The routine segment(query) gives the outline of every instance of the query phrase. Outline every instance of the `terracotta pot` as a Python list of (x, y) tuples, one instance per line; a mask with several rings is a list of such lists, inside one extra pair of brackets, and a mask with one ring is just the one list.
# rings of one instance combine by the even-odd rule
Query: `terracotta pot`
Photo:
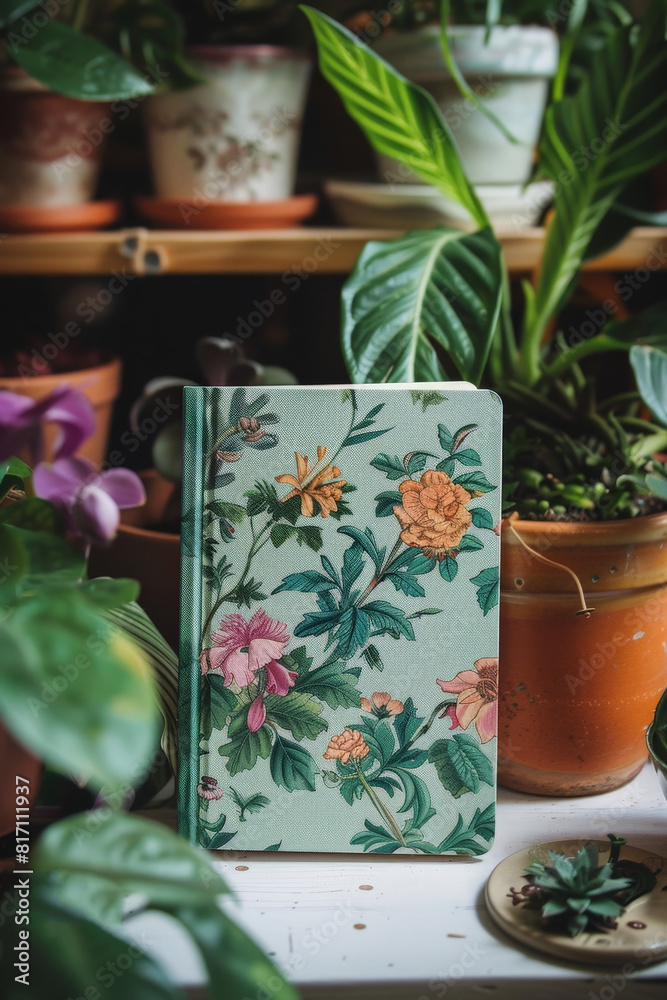
[(514, 522), (524, 541), (543, 555), (572, 569), (583, 583), (587, 604), (597, 609), (588, 617), (575, 614), (581, 607), (573, 580), (566, 572), (544, 564), (527, 552), (504, 524), (502, 537), (499, 714), (499, 783), (519, 791), (558, 796), (592, 794), (607, 791), (627, 782), (640, 770), (647, 757), (645, 735), (661, 694), (667, 686), (667, 517), (666, 513), (628, 520), (591, 524)]
[(29, 790), (30, 810), (34, 809), (41, 778), (42, 765), (40, 761), (19, 744), (0, 721), (0, 760), (2, 764), (0, 771), (0, 837), (9, 833), (15, 829), (17, 804), (17, 777), (27, 779)]
[(4, 69), (0, 83), (0, 204), (49, 208), (76, 205), (89, 201), (95, 193), (103, 147), (105, 143), (109, 108), (108, 103), (77, 100), (50, 91), (19, 68)]
[(151, 97), (144, 103), (155, 191), (159, 198), (179, 200), (201, 208), (212, 202), (279, 201), (293, 195), (302, 118), (311, 66), (309, 57), (292, 50), (270, 46), (202, 46), (190, 50), (190, 61), (207, 82), (201, 86)]
[(122, 521), (113, 544), (108, 549), (94, 549), (91, 555), (89, 567), (91, 577), (100, 576), (123, 577), (138, 580), (141, 586), (139, 602), (169, 644), (177, 651), (179, 638), (180, 534), (158, 530), (155, 525), (180, 518), (180, 486), (162, 478), (155, 469), (139, 473), (147, 493), (147, 503), (143, 506), (121, 512)]
[[(70, 386), (84, 394), (90, 401), (95, 411), (96, 425), (92, 436), (83, 444), (78, 453), (100, 466), (106, 458), (109, 432), (114, 402), (119, 394), (121, 386), (122, 364), (118, 358), (95, 367), (72, 372), (21, 377), (0, 377), (0, 391), (9, 391), (28, 396), (35, 400), (41, 399), (63, 384)], [(53, 445), (57, 432), (56, 426), (46, 427), (46, 461), (53, 458)], [(30, 456), (19, 456), (28, 461)]]

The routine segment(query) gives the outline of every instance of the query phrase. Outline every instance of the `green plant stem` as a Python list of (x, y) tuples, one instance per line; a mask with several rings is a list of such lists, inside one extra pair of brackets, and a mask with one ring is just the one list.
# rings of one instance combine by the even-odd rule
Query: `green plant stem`
[(408, 750), (423, 736), (429, 731), (439, 713), (449, 705), (455, 703), (450, 700), (442, 702), (435, 707), (426, 723), (421, 728), (409, 741), (402, 746), (398, 752), (391, 757), (385, 766), (384, 771), (393, 764), (394, 757), (401, 756)]
[(361, 607), (371, 593), (383, 580), (389, 571), (392, 565), (396, 560), (401, 552), (404, 543), (399, 539), (394, 546), (387, 561), (376, 577), (375, 575), (362, 594), (355, 603), (355, 607)]
[(373, 788), (368, 783), (361, 769), (359, 761), (355, 758), (354, 762), (357, 776), (379, 814), (391, 829), (397, 839), (404, 848), (408, 846), (396, 821), (391, 813), (381, 801)]
[(209, 613), (204, 624), (202, 631), (202, 647), (204, 644), (214, 616), (225, 601), (229, 600), (243, 583), (249, 571), (253, 559), (269, 540), (265, 533), (273, 525), (270, 519), (255, 537), (252, 523), (252, 518), (250, 518), (251, 528), (253, 532), (253, 539), (245, 565), (241, 575), (239, 579), (232, 589), (225, 594), (219, 597)]
[(603, 333), (586, 340), (567, 351), (549, 365), (542, 367), (542, 377), (550, 381), (562, 375), (571, 370), (573, 366), (588, 356), (614, 350), (623, 350), (627, 352), (630, 346)]

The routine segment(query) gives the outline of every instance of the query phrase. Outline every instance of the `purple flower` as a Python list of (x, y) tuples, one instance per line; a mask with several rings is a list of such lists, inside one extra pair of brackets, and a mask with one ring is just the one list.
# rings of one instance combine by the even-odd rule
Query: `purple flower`
[(27, 448), (34, 464), (43, 458), (43, 426), (46, 422), (59, 424), (59, 431), (55, 444), (55, 460), (59, 459), (74, 453), (92, 433), (95, 427), (95, 419), (92, 407), (87, 398), (64, 384), (42, 399), (37, 401), (23, 395), (4, 391), (0, 392), (0, 461), (4, 461)]
[(35, 468), (33, 476), (36, 493), (51, 502), (65, 513), (70, 529), (82, 536), (88, 544), (108, 545), (115, 535), (120, 519), (119, 510), (144, 504), (146, 498), (144, 488), (136, 474), (129, 470), (117, 469), (99, 473), (93, 463), (82, 457), (60, 458), (51, 465), (42, 463)]

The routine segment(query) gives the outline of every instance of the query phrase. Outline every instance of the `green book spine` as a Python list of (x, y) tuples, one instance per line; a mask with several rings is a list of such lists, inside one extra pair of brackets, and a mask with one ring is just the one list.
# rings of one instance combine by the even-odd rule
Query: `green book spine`
[(202, 554), (203, 468), (204, 394), (200, 387), (185, 387), (184, 392), (184, 467), (182, 501), (179, 699), (179, 717), (178, 826), (180, 834), (193, 843), (198, 842), (198, 807), (197, 784), (199, 779), (200, 673), (199, 653), (202, 616)]

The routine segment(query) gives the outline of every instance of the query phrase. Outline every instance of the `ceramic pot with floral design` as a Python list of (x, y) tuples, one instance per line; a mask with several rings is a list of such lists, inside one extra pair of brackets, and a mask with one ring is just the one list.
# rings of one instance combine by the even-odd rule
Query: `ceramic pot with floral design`
[(19, 69), (5, 69), (0, 80), (0, 205), (53, 208), (84, 204), (94, 197), (106, 135), (100, 124), (108, 120), (108, 104), (78, 100), (54, 93)]
[(529, 793), (562, 796), (593, 794), (608, 791), (630, 780), (647, 760), (646, 733), (661, 695), (667, 685), (667, 513), (625, 520), (590, 524), (574, 523), (514, 522), (523, 540), (542, 556), (568, 567), (579, 577), (592, 613), (583, 615), (573, 579), (561, 569), (545, 564), (530, 554), (504, 523), (502, 536), (498, 775), (500, 784)]
[(207, 81), (201, 86), (149, 98), (145, 105), (149, 147), (156, 195), (163, 199), (178, 200), (201, 207), (212, 202), (257, 202), (283, 200), (293, 195), (302, 118), (311, 66), (309, 58), (289, 49), (268, 46), (204, 47), (191, 49), (190, 62)]

